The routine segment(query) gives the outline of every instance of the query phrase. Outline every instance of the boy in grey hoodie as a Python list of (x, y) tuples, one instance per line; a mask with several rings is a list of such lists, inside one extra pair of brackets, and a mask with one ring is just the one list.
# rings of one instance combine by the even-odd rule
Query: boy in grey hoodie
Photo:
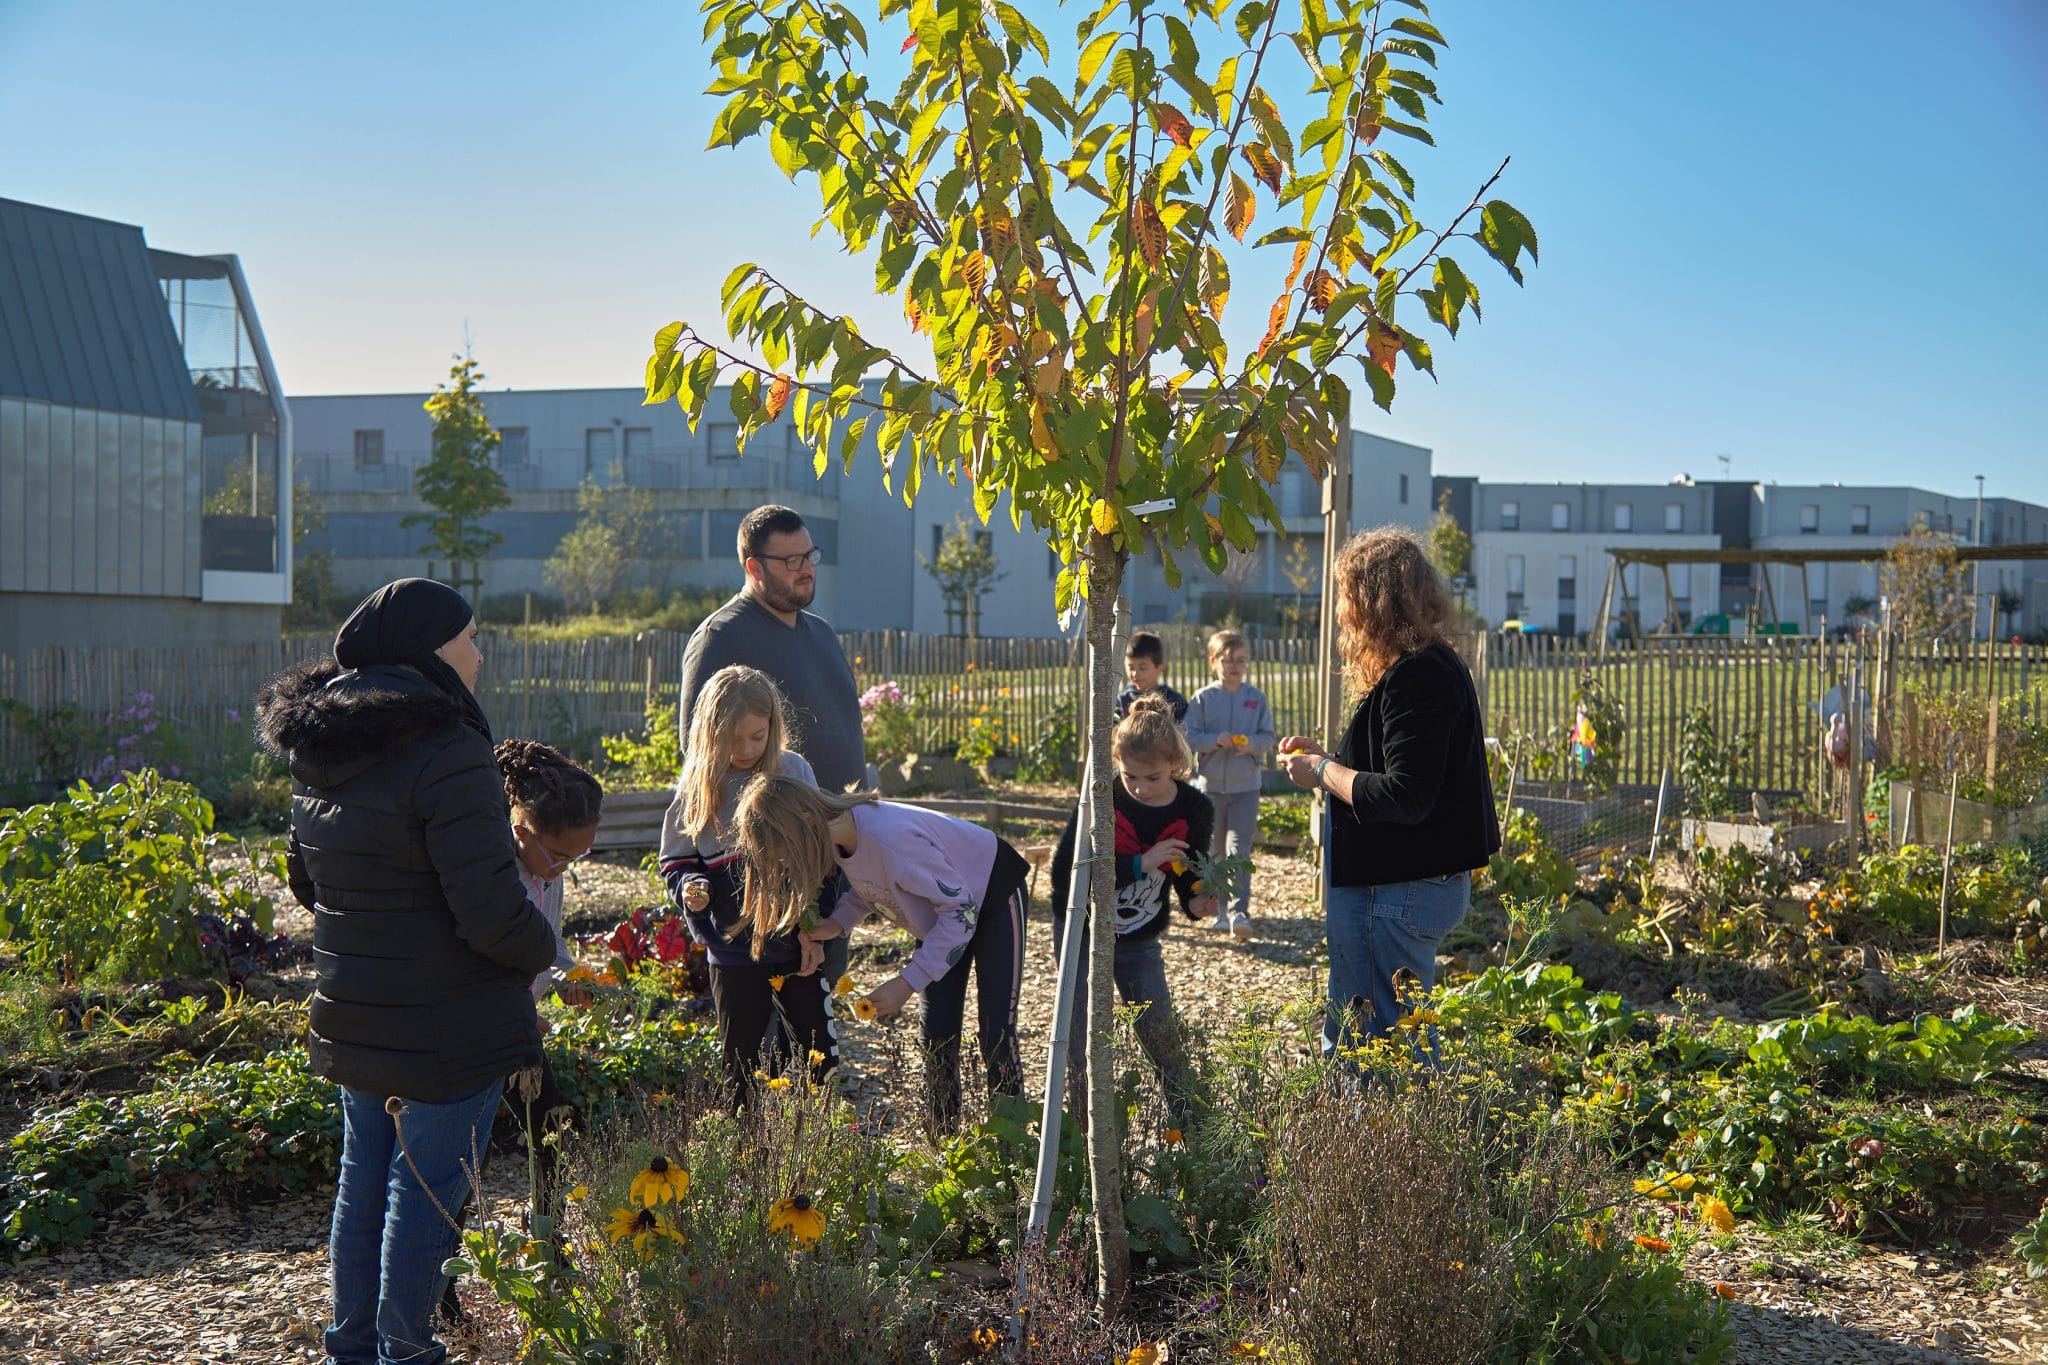
[[(1278, 738), (1270, 706), (1262, 692), (1246, 681), (1249, 648), (1241, 632), (1225, 629), (1212, 633), (1206, 650), (1216, 682), (1201, 688), (1187, 706), (1183, 729), (1198, 761), (1198, 785), (1209, 796), (1215, 811), (1211, 856), (1251, 855), (1257, 839), (1257, 815), (1264, 761)], [(1249, 909), (1250, 880), (1248, 876), (1218, 893), (1225, 899), (1211, 928), (1230, 932), (1241, 943), (1251, 937)]]

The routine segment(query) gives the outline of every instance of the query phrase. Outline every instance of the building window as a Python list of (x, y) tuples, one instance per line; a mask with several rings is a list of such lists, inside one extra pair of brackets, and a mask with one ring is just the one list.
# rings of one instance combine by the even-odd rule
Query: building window
[(1666, 532), (1682, 532), (1684, 528), (1684, 513), (1682, 504), (1672, 503), (1665, 505), (1664, 514), (1664, 528)]
[(1576, 555), (1561, 555), (1558, 561), (1558, 598), (1561, 604), (1571, 603), (1576, 601)]
[(1523, 555), (1509, 555), (1505, 560), (1506, 617), (1517, 619), (1522, 616), (1525, 606), (1525, 587), (1526, 561)]
[(623, 433), (624, 453), (626, 460), (649, 459), (653, 454), (652, 430), (647, 428), (626, 428)]
[(1505, 531), (1519, 531), (1519, 502), (1515, 500), (1502, 501), (1500, 508), (1500, 530)]
[(1690, 593), (1690, 566), (1682, 563), (1669, 566), (1668, 575), (1679, 623), (1682, 628), (1690, 625), (1691, 614)]
[(707, 429), (707, 459), (714, 461), (726, 461), (739, 459), (740, 455), (737, 438), (738, 426), (734, 423), (709, 423)]
[(380, 430), (355, 430), (354, 435), (354, 461), (357, 468), (380, 467), (384, 464), (384, 432)]
[(608, 427), (587, 429), (585, 443), (585, 475), (602, 480), (607, 478), (616, 458), (615, 429)]
[(1570, 527), (1570, 508), (1568, 503), (1562, 502), (1553, 502), (1551, 509), (1551, 531), (1568, 531)]
[(1623, 502), (1615, 504), (1612, 510), (1612, 529), (1617, 532), (1632, 532), (1632, 504)]
[(1827, 616), (1829, 591), (1828, 578), (1828, 566), (1824, 563), (1808, 565), (1806, 576), (1809, 597), (1808, 612), (1811, 619), (1816, 625)]
[(1398, 500), (1400, 504), (1405, 505), (1409, 502), (1409, 474), (1401, 473), (1398, 477)]
[(1801, 534), (1818, 534), (1819, 509), (1818, 505), (1810, 504), (1801, 505), (1799, 516), (1799, 529)]
[(529, 429), (522, 427), (500, 429), (499, 463), (502, 468), (527, 468), (530, 462)]

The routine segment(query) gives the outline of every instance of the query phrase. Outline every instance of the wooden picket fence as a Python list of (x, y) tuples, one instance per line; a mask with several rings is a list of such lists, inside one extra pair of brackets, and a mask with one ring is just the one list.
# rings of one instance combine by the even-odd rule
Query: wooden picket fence
[[(1623, 703), (1630, 727), (1621, 756), (1623, 782), (1654, 783), (1665, 764), (1675, 764), (1684, 716), (1704, 705), (1723, 737), (1744, 729), (1757, 735), (1748, 778), (1756, 788), (1813, 792), (1825, 789), (1822, 701), (1855, 681), (1881, 745), (1908, 746), (1910, 710), (1899, 702), (1908, 687), (2003, 699), (2005, 723), (2042, 718), (2048, 646), (1948, 643), (1914, 650), (1877, 640), (1660, 638), (1608, 645), (1550, 637), (1493, 635), (1456, 641), (1474, 673), (1491, 734), (1542, 736), (1573, 721), (1573, 687), (1594, 676)], [(37, 721), (68, 705), (89, 722), (117, 718), (145, 695), (150, 716), (192, 737), (196, 758), (247, 747), (254, 696), (263, 681), (290, 662), (326, 654), (329, 636), (299, 635), (268, 644), (143, 650), (108, 647), (0, 653), (0, 697), (22, 704), (0, 712), (0, 778), (77, 764), (56, 777), (90, 769), (96, 754), (51, 755), (51, 730)], [(1003, 752), (1023, 753), (1055, 717), (1077, 718), (1084, 685), (1083, 650), (1069, 639), (966, 639), (884, 631), (843, 633), (840, 641), (862, 690), (889, 680), (916, 699), (930, 750), (947, 751), (980, 720)], [(491, 631), (481, 640), (486, 662), (478, 699), (500, 733), (544, 739), (588, 758), (603, 735), (643, 733), (649, 714), (673, 710), (687, 637), (670, 631), (578, 640), (537, 640)], [(1281, 732), (1315, 732), (1317, 666), (1313, 640), (1254, 639), (1251, 678), (1269, 695)], [(1209, 677), (1200, 632), (1190, 627), (1166, 630), (1170, 683), (1189, 695)]]

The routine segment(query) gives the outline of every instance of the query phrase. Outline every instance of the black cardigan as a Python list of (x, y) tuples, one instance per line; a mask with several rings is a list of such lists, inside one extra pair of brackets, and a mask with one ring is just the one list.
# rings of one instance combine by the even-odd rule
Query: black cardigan
[(1334, 752), (1335, 764), (1355, 770), (1348, 804), (1342, 797), (1332, 800), (1331, 885), (1375, 886), (1442, 876), (1483, 867), (1501, 843), (1484, 751), (1483, 726), (1471, 678), (1455, 652), (1440, 640), (1396, 661), (1360, 703)]
[(313, 911), (316, 974), (307, 1047), (315, 1073), (348, 1087), (432, 1103), (452, 1098), (539, 1061), (541, 1042), (531, 989), (533, 978), (554, 961), (555, 932), (529, 900), (519, 875), (501, 775), (487, 739), (463, 722), (457, 706), (412, 669), (376, 665), (342, 676), (330, 659), (289, 670), (267, 684), (258, 700), (259, 735), (271, 749), (289, 760), (294, 785), (288, 861), (290, 890)]

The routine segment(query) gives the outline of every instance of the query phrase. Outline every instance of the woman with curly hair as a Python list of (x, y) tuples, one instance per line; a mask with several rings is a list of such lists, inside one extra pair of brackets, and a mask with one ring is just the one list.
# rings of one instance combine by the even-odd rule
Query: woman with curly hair
[(1294, 785), (1330, 796), (1331, 823), (1326, 842), (1327, 926), (1331, 967), (1323, 1045), (1326, 1053), (1388, 1033), (1409, 1008), (1403, 994), (1434, 984), (1437, 946), (1469, 910), (1472, 873), (1501, 846), (1476, 693), (1464, 664), (1444, 638), (1450, 595), (1416, 535), (1402, 527), (1387, 527), (1354, 535), (1339, 551), (1332, 580), (1344, 674), (1357, 706), (1333, 753), (1306, 736), (1288, 736), (1281, 741), (1281, 764)]

